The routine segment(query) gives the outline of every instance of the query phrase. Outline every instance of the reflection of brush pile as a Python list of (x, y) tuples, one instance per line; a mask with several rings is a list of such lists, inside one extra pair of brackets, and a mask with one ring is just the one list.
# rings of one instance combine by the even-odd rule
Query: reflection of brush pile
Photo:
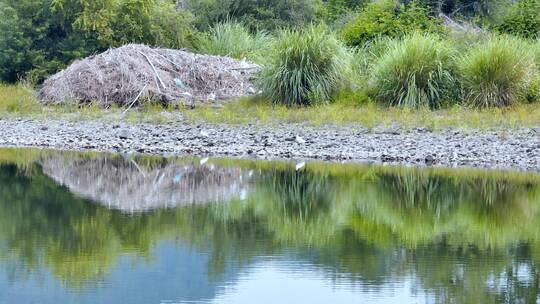
[(155, 166), (150, 169), (142, 168), (133, 160), (128, 160), (120, 158), (90, 158), (74, 159), (59, 157), (48, 157), (40, 161), (44, 173), (59, 183), (68, 187), (73, 193), (98, 202), (108, 207), (117, 209), (127, 212), (140, 212), (160, 208), (168, 208), (193, 204), (198, 204), (218, 202), (227, 202), (236, 197), (241, 197), (246, 190), (247, 180), (240, 169), (224, 168), (218, 168), (211, 166), (200, 166), (173, 164)]
[(252, 73), (259, 69), (256, 65), (226, 57), (202, 55), (171, 49), (154, 49), (144, 45), (131, 44), (115, 49), (75, 62), (66, 69), (54, 75), (45, 82), (37, 97), (45, 104), (62, 104), (72, 102), (86, 103), (95, 102), (103, 106), (108, 106), (112, 104), (127, 105), (144, 101), (155, 101), (165, 104), (184, 102), (191, 104), (195, 102), (208, 102), (234, 99), (255, 92), (250, 80)]

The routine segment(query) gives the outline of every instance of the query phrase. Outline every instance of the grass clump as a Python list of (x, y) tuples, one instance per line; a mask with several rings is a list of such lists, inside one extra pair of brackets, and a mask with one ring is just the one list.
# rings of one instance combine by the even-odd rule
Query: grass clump
[(443, 103), (455, 100), (458, 90), (456, 83), (453, 52), (450, 46), (436, 36), (428, 34), (424, 35), (416, 33), (389, 44), (387, 50), (375, 63), (371, 84), (377, 100), (390, 105), (415, 108), (424, 107), (435, 108), (440, 107)]
[(273, 43), (267, 58), (268, 62), (259, 73), (258, 80), (259, 87), (263, 90), (265, 96), (275, 104), (284, 104), (288, 106), (297, 105), (309, 105), (329, 101), (333, 93), (344, 86), (350, 72), (350, 53), (342, 43), (322, 25), (312, 25), (302, 30), (285, 29), (280, 31)]
[(23, 85), (8, 85), (0, 84), (0, 114), (9, 114), (13, 113), (26, 114), (33, 114), (41, 112), (42, 107), (41, 106), (35, 97), (32, 90), (28, 88)]
[(459, 67), (463, 85), (463, 99), (466, 104), (479, 108), (508, 106), (526, 99), (532, 82), (535, 77), (536, 71), (533, 55), (529, 43), (514, 37), (504, 36), (494, 36), (487, 41), (476, 46), (460, 60)]
[(198, 46), (198, 50), (205, 54), (227, 56), (239, 59), (246, 58), (255, 61), (260, 61), (263, 54), (269, 44), (269, 36), (263, 32), (258, 32), (252, 35), (247, 28), (239, 22), (229, 21), (218, 23), (211, 27), (207, 34), (201, 37)]

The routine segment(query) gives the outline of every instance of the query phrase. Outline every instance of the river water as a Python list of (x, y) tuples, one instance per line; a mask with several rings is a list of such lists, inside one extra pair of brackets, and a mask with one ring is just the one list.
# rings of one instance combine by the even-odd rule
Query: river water
[(303, 167), (293, 163), (197, 158), (163, 158), (127, 155), (64, 153), (51, 151), (0, 149), (0, 303), (258, 303), (536, 303), (539, 298), (540, 228), (540, 175), (529, 173), (433, 168), (422, 169), (344, 164), (308, 163)]

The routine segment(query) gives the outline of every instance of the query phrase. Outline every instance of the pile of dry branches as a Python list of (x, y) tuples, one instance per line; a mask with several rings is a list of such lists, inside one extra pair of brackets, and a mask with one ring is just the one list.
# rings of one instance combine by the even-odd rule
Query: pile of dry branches
[(189, 104), (225, 101), (255, 93), (255, 90), (250, 80), (254, 72), (258, 71), (258, 66), (244, 61), (238, 61), (228, 57), (201, 55), (179, 50), (153, 48), (143, 45), (131, 44), (74, 62), (71, 66), (47, 79), (38, 94), (40, 101), (46, 104), (85, 103), (95, 102), (105, 107), (115, 104), (122, 106), (131, 106), (151, 101), (165, 104)]

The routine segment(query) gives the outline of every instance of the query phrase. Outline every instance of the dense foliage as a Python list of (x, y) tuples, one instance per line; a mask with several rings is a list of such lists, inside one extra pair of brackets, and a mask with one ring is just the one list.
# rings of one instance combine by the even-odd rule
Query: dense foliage
[(187, 13), (174, 10), (174, 1), (160, 0), (101, 0), (97, 1), (75, 0), (0, 0), (1, 11), (0, 28), (0, 44), (2, 51), (0, 58), (0, 80), (14, 81), (30, 72), (38, 81), (74, 60), (105, 49), (132, 42), (137, 42), (177, 48), (191, 45), (192, 38), (191, 17)]
[(344, 40), (348, 45), (355, 46), (361, 46), (381, 36), (398, 37), (417, 31), (434, 32), (438, 32), (442, 31), (438, 19), (431, 17), (428, 13), (428, 9), (419, 4), (416, 0), (406, 4), (401, 4), (393, 0), (383, 0), (370, 3), (360, 12), (356, 18), (347, 24), (343, 30), (342, 35)]
[(503, 6), (513, 1), (511, 0), (420, 0), (425, 5), (431, 7), (434, 12), (454, 16), (475, 17), (473, 16), (483, 17), (487, 17), (494, 14)]
[(301, 26), (315, 20), (320, 4), (318, 0), (185, 0), (180, 2), (182, 7), (192, 12), (196, 17), (198, 27), (202, 29), (206, 29), (210, 27), (215, 23), (230, 20), (240, 21), (253, 30), (258, 29), (272, 30), (290, 26)]
[(495, 28), (502, 32), (516, 35), (527, 38), (533, 38), (535, 39), (540, 37), (540, 15), (538, 14), (540, 11), (540, 0), (520, 0), (509, 7), (501, 22)]

